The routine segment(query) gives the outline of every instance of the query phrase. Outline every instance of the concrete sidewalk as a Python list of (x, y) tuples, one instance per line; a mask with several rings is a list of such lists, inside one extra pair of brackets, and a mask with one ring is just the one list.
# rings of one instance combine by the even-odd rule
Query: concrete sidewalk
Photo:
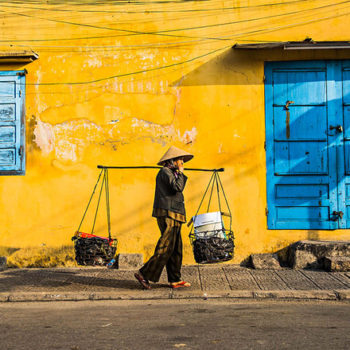
[(134, 271), (102, 268), (66, 268), (44, 269), (10, 269), (0, 272), (0, 302), (30, 301), (99, 300), (130, 300), (204, 298), (270, 299), (303, 300), (345, 300), (350, 301), (350, 273), (340, 273), (320, 271), (283, 269), (279, 270), (254, 270), (233, 265), (219, 265), (184, 266), (182, 270), (183, 279), (192, 283), (192, 288), (171, 290), (168, 286), (164, 272), (159, 283), (152, 285), (152, 290), (142, 290), (133, 275)]

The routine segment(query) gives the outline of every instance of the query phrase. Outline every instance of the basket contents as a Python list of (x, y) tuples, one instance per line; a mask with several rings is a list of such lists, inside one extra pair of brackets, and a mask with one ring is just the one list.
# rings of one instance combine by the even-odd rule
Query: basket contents
[(74, 240), (75, 258), (79, 265), (92, 266), (105, 266), (115, 257), (117, 249), (117, 239), (110, 239), (80, 232), (78, 232), (72, 239)]
[(207, 239), (196, 239), (193, 243), (194, 258), (197, 263), (212, 263), (226, 261), (233, 259), (234, 244), (232, 239), (225, 239), (217, 237), (212, 237)]

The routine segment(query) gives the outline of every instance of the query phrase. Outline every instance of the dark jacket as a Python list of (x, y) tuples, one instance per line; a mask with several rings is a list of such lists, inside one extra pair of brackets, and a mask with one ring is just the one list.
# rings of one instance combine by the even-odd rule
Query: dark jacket
[(182, 173), (178, 173), (178, 176), (176, 177), (173, 171), (167, 167), (163, 167), (159, 172), (156, 178), (156, 183), (155, 196), (153, 208), (159, 209), (163, 209), (167, 210), (184, 215), (186, 215), (185, 211), (183, 191), (187, 180), (187, 177)]

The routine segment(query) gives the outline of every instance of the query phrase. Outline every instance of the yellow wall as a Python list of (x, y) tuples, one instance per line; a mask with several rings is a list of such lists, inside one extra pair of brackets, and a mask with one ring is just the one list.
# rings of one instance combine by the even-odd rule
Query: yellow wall
[[(24, 247), (41, 245), (54, 246), (68, 244), (78, 225), (98, 175), (97, 164), (112, 165), (155, 165), (171, 143), (196, 155), (191, 167), (225, 167), (226, 171), (221, 175), (232, 210), (236, 249), (234, 262), (239, 263), (252, 253), (273, 251), (300, 239), (350, 239), (348, 230), (328, 231), (303, 231), (267, 230), (265, 211), (266, 199), (265, 132), (263, 68), (265, 60), (290, 60), (350, 58), (346, 52), (329, 51), (302, 53), (265, 50), (252, 53), (234, 51), (231, 47), (236, 42), (303, 40), (308, 37), (318, 40), (348, 40), (349, 5), (326, 0), (304, 1), (259, 0), (249, 1), (165, 1), (134, 4), (125, 2), (96, 5), (91, 1), (73, 1), (11, 2), (1, 2), (0, 50), (33, 50), (39, 54), (39, 60), (26, 65), (0, 65), (1, 70), (27, 68), (26, 119), (27, 157), (26, 176), (1, 176), (0, 246)], [(112, 230), (119, 240), (119, 252), (142, 252), (149, 258), (159, 234), (155, 221), (151, 216), (156, 170), (110, 171), (110, 184), (112, 215)], [(191, 172), (185, 192), (188, 216), (194, 214), (211, 174)], [(183, 235), (185, 246), (184, 263), (194, 263), (187, 235), (189, 230), (184, 226)], [(97, 233), (107, 233), (103, 206)], [(82, 229), (90, 230), (91, 220)]]

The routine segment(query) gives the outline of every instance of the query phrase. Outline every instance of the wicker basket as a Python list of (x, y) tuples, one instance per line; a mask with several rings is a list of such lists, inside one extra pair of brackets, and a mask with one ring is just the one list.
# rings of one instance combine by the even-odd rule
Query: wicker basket
[(115, 257), (117, 249), (117, 239), (111, 239), (90, 234), (81, 232), (77, 232), (71, 240), (74, 240), (75, 258), (78, 264), (78, 265), (89, 266), (105, 266)]
[(190, 234), (190, 238), (193, 249), (194, 257), (196, 262), (204, 264), (207, 263), (215, 263), (227, 261), (232, 259), (234, 255), (234, 238), (232, 230), (225, 230), (222, 219), (222, 212), (212, 212), (195, 216), (192, 218), (193, 226), (193, 230)]

